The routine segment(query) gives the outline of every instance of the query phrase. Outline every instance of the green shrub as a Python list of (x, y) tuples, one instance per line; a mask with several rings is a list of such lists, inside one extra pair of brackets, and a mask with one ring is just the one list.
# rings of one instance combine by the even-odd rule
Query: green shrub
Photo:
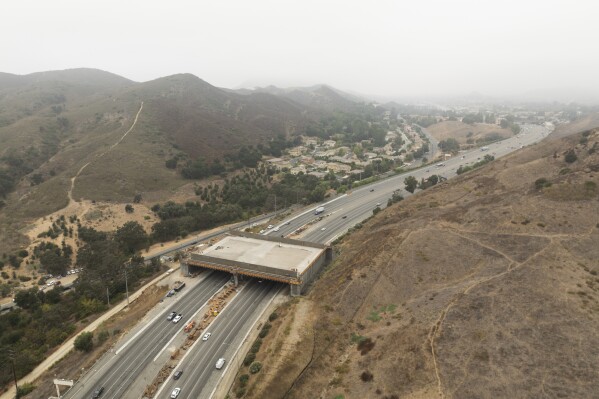
[(246, 356), (243, 363), (245, 365), (243, 366), (248, 366), (252, 364), (252, 362), (255, 360), (256, 354), (251, 352), (246, 355)]
[(252, 345), (252, 346), (250, 350), (251, 353), (257, 353), (259, 350), (261, 346), (262, 342), (262, 340), (258, 338)]
[(278, 318), (278, 314), (275, 312), (273, 312), (269, 317), (269, 321), (271, 322), (277, 319)]
[(534, 184), (536, 189), (539, 190), (546, 187), (549, 187), (553, 184), (550, 182), (545, 178), (540, 178), (536, 180)]
[(236, 397), (239, 398), (243, 397), (246, 391), (245, 387), (239, 387), (236, 392)]
[(577, 157), (574, 151), (575, 150), (569, 150), (566, 154), (564, 160), (568, 163), (572, 163), (576, 161), (577, 159)]
[(93, 348), (93, 332), (83, 332), (75, 339), (74, 344), (75, 349), (80, 350), (78, 351), (90, 352)]
[(102, 331), (100, 331), (98, 335), (98, 341), (101, 343), (105, 342), (109, 337), (110, 335), (108, 331), (104, 330)]
[(240, 384), (241, 383), (247, 383), (249, 379), (250, 376), (248, 374), (244, 374), (239, 377)]
[(19, 386), (17, 391), (16, 398), (20, 398), (32, 392), (36, 387), (36, 386), (31, 383), (24, 383)]
[(251, 374), (255, 374), (259, 372), (261, 370), (262, 366), (263, 365), (259, 362), (255, 362), (250, 365), (249, 370)]

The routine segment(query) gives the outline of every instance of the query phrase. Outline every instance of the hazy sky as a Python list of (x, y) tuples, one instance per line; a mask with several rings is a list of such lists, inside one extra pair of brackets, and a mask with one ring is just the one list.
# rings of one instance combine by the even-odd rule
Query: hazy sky
[(2, 0), (0, 7), (0, 71), (21, 74), (47, 70), (87, 67), (103, 69), (137, 81), (144, 81), (180, 72), (189, 72), (217, 86), (231, 87), (273, 84), (283, 86), (327, 83), (338, 88), (369, 94), (396, 96), (463, 94), (475, 91), (489, 95), (511, 95), (539, 89), (572, 88), (599, 91), (599, 0), (544, 1), (530, 0), (472, 1), (440, 0), (354, 1), (214, 0), (210, 1), (54, 0)]

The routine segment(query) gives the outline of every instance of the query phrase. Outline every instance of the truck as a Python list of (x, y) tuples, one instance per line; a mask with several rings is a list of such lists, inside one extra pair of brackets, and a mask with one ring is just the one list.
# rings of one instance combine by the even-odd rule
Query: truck
[(318, 215), (324, 212), (325, 208), (322, 206), (320, 207), (319, 207), (315, 209), (315, 213), (313, 214)]
[(183, 282), (176, 282), (174, 288), (173, 288), (175, 292), (178, 292), (185, 287), (186, 284)]
[(482, 148), (481, 146), (481, 151), (485, 151), (489, 150), (489, 147), (485, 146), (483, 146)]

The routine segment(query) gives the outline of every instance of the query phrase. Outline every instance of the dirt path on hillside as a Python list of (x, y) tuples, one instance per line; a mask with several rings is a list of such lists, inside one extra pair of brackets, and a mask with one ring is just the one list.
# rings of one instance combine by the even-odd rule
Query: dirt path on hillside
[[(123, 139), (132, 131), (136, 124), (139, 116), (143, 108), (143, 101), (142, 101), (139, 109), (131, 126), (123, 135), (119, 140), (102, 153), (98, 155), (95, 159), (96, 160), (104, 156), (122, 142)], [(94, 161), (90, 161), (81, 167), (74, 177), (71, 180), (71, 185), (69, 191), (68, 190), (69, 206), (74, 200), (72, 194), (75, 186), (76, 180), (87, 166), (91, 164)]]

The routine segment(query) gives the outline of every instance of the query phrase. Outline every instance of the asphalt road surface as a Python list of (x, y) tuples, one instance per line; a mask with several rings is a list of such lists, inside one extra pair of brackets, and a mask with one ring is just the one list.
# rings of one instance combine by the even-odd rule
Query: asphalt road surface
[[(330, 242), (356, 224), (371, 215), (376, 207), (384, 208), (394, 191), (399, 190), (404, 197), (411, 195), (404, 190), (404, 178), (410, 175), (419, 180), (434, 174), (449, 178), (455, 176), (459, 166), (475, 163), (487, 154), (497, 158), (540, 140), (551, 132), (546, 128), (534, 125), (524, 125), (519, 135), (489, 146), (487, 152), (478, 149), (463, 153), (437, 165), (428, 166), (361, 187), (310, 209), (283, 222), (265, 233), (286, 236), (303, 226), (310, 224), (303, 234), (302, 240), (323, 243)], [(157, 397), (169, 398), (174, 387), (182, 388), (179, 398), (208, 398), (224, 369), (219, 371), (214, 366), (219, 357), (229, 359), (266, 305), (281, 288), (281, 284), (265, 281), (261, 283), (251, 279), (208, 329), (213, 335), (206, 341), (198, 340), (177, 368), (183, 370), (183, 374), (177, 382), (171, 378), (164, 386)], [(67, 398), (89, 398), (96, 387), (105, 386), (105, 392), (101, 398), (140, 398), (142, 393), (127, 392), (127, 388), (172, 336), (182, 330), (182, 323), (174, 324), (165, 320), (170, 308), (121, 352), (114, 356), (114, 361), (101, 365), (94, 379), (86, 383), (85, 389), (75, 387)], [(182, 297), (177, 312), (189, 316), (228, 280), (228, 275), (215, 273), (192, 289), (194, 297)], [(313, 210), (323, 205), (326, 211), (316, 216)]]
[(252, 278), (247, 284), (236, 296), (224, 311), (215, 319), (207, 330), (211, 335), (207, 341), (200, 339), (188, 350), (188, 354), (175, 369), (184, 371), (179, 380), (174, 380), (172, 375), (155, 397), (160, 398), (169, 398), (173, 390), (178, 386), (181, 390), (179, 398), (187, 398), (191, 399), (208, 398), (216, 385), (225, 369), (226, 365), (220, 370), (216, 369), (216, 363), (219, 358), (225, 358), (226, 362), (230, 360), (232, 355), (236, 351), (244, 336), (251, 328), (262, 311), (282, 286), (282, 284), (264, 280), (262, 283)]
[[(105, 389), (101, 399), (111, 399), (122, 398), (128, 387), (140, 374), (144, 369), (164, 347), (174, 335), (181, 332), (184, 326), (184, 322), (225, 284), (230, 278), (229, 274), (217, 272), (212, 272), (186, 293), (178, 297), (176, 302), (152, 321), (139, 335), (117, 346), (115, 353), (112, 358), (100, 360), (94, 367), (94, 371), (90, 372), (71, 389), (64, 397), (69, 398), (91, 398), (94, 390), (101, 386)], [(182, 314), (183, 318), (179, 323), (174, 323), (166, 319), (171, 310)], [(141, 392), (134, 397), (141, 398)]]

